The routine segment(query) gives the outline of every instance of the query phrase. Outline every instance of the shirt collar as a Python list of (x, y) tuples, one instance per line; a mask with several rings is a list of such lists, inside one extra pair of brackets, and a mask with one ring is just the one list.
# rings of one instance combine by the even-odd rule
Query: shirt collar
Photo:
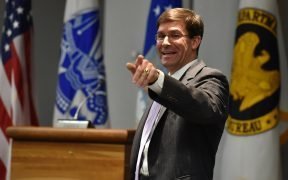
[(179, 80), (189, 67), (190, 67), (199, 60), (197, 59), (194, 60), (188, 63), (177, 71), (171, 75), (169, 72), (168, 75), (169, 75), (178, 80)]

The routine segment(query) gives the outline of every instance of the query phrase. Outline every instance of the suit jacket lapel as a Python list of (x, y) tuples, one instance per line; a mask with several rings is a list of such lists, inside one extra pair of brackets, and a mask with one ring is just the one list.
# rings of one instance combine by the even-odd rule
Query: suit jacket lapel
[[(186, 72), (181, 76), (180, 80), (183, 84), (187, 85), (189, 81), (195, 77), (206, 65), (203, 60), (199, 60), (193, 64), (192, 65), (192, 66), (188, 68)], [(167, 108), (163, 106), (162, 106), (160, 112), (159, 111), (159, 116), (158, 119), (159, 117), (159, 121), (165, 112)], [(152, 102), (150, 105), (151, 106)]]
[(162, 106), (160, 110), (158, 119), (160, 120), (167, 108), (163, 106)]
[(133, 144), (134, 144), (131, 150), (131, 159), (133, 159), (133, 161), (132, 161), (134, 164), (133, 163), (132, 167), (136, 167), (136, 165), (138, 154), (139, 149), (140, 145), (141, 139), (142, 134), (145, 123), (150, 110), (153, 102), (150, 98), (147, 103), (147, 107), (145, 111), (142, 116), (141, 120), (139, 122), (137, 130), (134, 136), (134, 139)]
[(141, 132), (142, 132), (147, 118), (153, 102), (150, 98), (147, 103), (147, 108), (145, 110), (145, 112), (144, 112), (142, 117), (139, 123), (138, 128), (142, 129), (141, 130)]
[(193, 64), (192, 65), (192, 66), (188, 68), (186, 72), (184, 73), (180, 79), (181, 82), (183, 82), (183, 84), (187, 85), (189, 81), (195, 77), (206, 65), (203, 60), (199, 60)]
[[(202, 68), (206, 66), (204, 62), (201, 60), (199, 60), (193, 64), (192, 65), (192, 66), (188, 68), (188, 70), (184, 73), (180, 79), (181, 82), (186, 85), (189, 81), (190, 80), (194, 78)], [(146, 110), (143, 115), (141, 120), (139, 123), (139, 127), (137, 127), (141, 129), (141, 134), (137, 134), (134, 136), (137, 136), (139, 140), (140, 139), (141, 139), (142, 132), (148, 115), (153, 102), (151, 99), (147, 104), (147, 106)], [(165, 112), (167, 108), (163, 106), (162, 106), (159, 113), (159, 117), (157, 118), (161, 119), (161, 118)]]

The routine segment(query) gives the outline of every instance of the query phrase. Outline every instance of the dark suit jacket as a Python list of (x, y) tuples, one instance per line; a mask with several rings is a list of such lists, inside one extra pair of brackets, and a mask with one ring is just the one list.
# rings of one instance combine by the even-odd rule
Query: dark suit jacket
[[(149, 89), (149, 94), (150, 98), (162, 104), (165, 108), (160, 112), (160, 118), (151, 140), (148, 152), (148, 157), (149, 179), (154, 180), (172, 180), (176, 179), (195, 180), (212, 180), (213, 176), (213, 170), (215, 162), (215, 157), (217, 150), (223, 131), (228, 112), (228, 107), (229, 87), (227, 79), (220, 71), (207, 67), (201, 60), (192, 65), (184, 74), (179, 81), (169, 76), (165, 75), (163, 87), (161, 94), (157, 94)], [(131, 179), (134, 179), (134, 175), (140, 143), (142, 131), (151, 106), (150, 104), (144, 114), (140, 122), (134, 138), (131, 154), (130, 164), (131, 174), (130, 172)]]

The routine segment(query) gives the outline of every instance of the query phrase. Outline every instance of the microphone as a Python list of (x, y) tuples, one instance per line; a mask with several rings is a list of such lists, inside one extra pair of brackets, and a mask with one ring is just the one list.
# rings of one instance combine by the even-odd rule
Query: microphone
[(105, 83), (104, 79), (102, 78), (104, 77), (99, 77), (99, 82), (96, 87), (91, 94), (90, 92), (89, 95), (81, 101), (74, 115), (73, 119), (76, 120), (79, 118), (79, 113), (86, 101), (95, 95), (95, 94), (99, 89), (100, 88), (102, 83)]
[(89, 120), (79, 120), (79, 114), (82, 108), (89, 99), (92, 98), (99, 89), (101, 86), (101, 84), (105, 83), (104, 78), (100, 76), (98, 79), (99, 81), (96, 87), (92, 92), (88, 92), (88, 96), (85, 97), (79, 104), (78, 108), (77, 108), (75, 113), (73, 117), (73, 119), (58, 119), (57, 124), (56, 122), (56, 127), (69, 128), (95, 128), (91, 121)]

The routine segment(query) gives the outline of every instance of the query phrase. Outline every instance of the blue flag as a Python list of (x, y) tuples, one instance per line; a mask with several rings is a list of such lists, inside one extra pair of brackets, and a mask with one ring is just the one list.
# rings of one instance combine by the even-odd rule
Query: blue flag
[(59, 66), (58, 83), (57, 92), (54, 115), (54, 124), (56, 119), (68, 119), (89, 120), (96, 126), (107, 126), (108, 113), (105, 77), (105, 69), (103, 60), (102, 41), (100, 14), (97, 1), (92, 1), (68, 0), (66, 6), (64, 24), (64, 31), (61, 46), (61, 57)]
[[(157, 32), (157, 26), (156, 28), (157, 21), (162, 12), (163, 12), (168, 9), (179, 7), (182, 7), (182, 0), (151, 0), (151, 3), (148, 18), (146, 29), (146, 35), (144, 47), (143, 54), (146, 59), (148, 59), (154, 63), (157, 67), (161, 69), (163, 68), (161, 64), (155, 47), (156, 43), (155, 36)], [(138, 93), (136, 109), (136, 114), (137, 124), (140, 119), (144, 111), (146, 106), (147, 95), (141, 88)]]
[(148, 55), (150, 51), (155, 51), (155, 43), (156, 45), (155, 35), (157, 32), (157, 26), (156, 28), (157, 21), (162, 12), (166, 11), (165, 10), (177, 7), (182, 7), (182, 1), (180, 0), (152, 0), (151, 2), (146, 29), (146, 35), (143, 53), (144, 56)]

